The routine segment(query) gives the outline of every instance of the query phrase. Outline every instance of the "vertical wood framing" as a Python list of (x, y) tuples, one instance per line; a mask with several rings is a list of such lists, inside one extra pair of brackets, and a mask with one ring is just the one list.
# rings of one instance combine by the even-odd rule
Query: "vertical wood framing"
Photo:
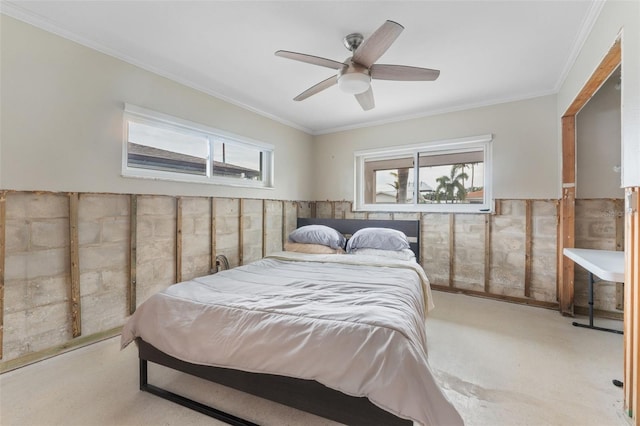
[(317, 216), (316, 207), (316, 203), (314, 202), (310, 202), (310, 217), (312, 218), (316, 218)]
[(561, 259), (559, 274), (561, 277), (561, 285), (559, 297), (560, 310), (563, 315), (573, 316), (574, 302), (574, 262), (563, 255), (563, 248), (573, 248), (575, 243), (575, 187), (563, 188), (563, 197), (561, 203), (560, 227), (562, 237), (559, 242), (560, 246), (558, 255)]
[(639, 353), (640, 335), (640, 204), (640, 187), (626, 189), (627, 205), (625, 216), (626, 229), (625, 250), (625, 274), (624, 339), (624, 405), (629, 416), (633, 418), (635, 426), (639, 424), (638, 409), (640, 409), (640, 399), (638, 383), (640, 379)]
[(575, 243), (575, 228), (574, 224), (575, 216), (575, 148), (576, 143), (575, 122), (575, 115), (562, 117), (562, 147), (563, 151), (562, 166), (562, 188), (563, 194), (560, 206), (560, 237), (558, 241), (558, 277), (560, 290), (559, 295), (559, 302), (560, 310), (563, 315), (573, 316), (574, 300), (574, 262), (563, 255), (564, 248), (573, 248)]
[(217, 256), (216, 251), (216, 200), (213, 196), (210, 199), (210, 273), (214, 273), (217, 272), (216, 257)]
[(484, 218), (485, 224), (484, 239), (485, 237), (484, 244), (484, 291), (489, 294), (490, 290), (490, 277), (491, 255), (491, 215), (485, 213)]
[(175, 282), (177, 283), (182, 281), (182, 248), (183, 244), (182, 237), (182, 209), (183, 201), (182, 197), (176, 197), (176, 242), (175, 273)]
[(336, 210), (336, 203), (337, 202), (333, 201), (329, 204), (331, 204), (331, 218), (335, 219), (336, 218), (335, 214)]
[(449, 287), (454, 287), (454, 274), (455, 252), (454, 244), (455, 242), (455, 215), (451, 213), (449, 215)]
[(267, 209), (266, 200), (263, 199), (262, 202), (262, 255), (263, 259), (266, 255), (267, 239)]
[(532, 235), (533, 231), (532, 220), (532, 200), (528, 199), (525, 202), (525, 264), (524, 287), (524, 297), (530, 297), (531, 280), (532, 270), (532, 246), (533, 240)]
[[(624, 199), (614, 199), (615, 228), (616, 239), (615, 241), (616, 251), (624, 251), (624, 245), (625, 220), (624, 209)], [(623, 310), (624, 306), (624, 287), (623, 283), (616, 283), (616, 310)]]
[(423, 229), (425, 222), (425, 218), (426, 214), (422, 213), (419, 214), (420, 226), (419, 242), (420, 252), (420, 259), (418, 259), (420, 265), (424, 268), (424, 251), (426, 250), (422, 250), (422, 247), (425, 247), (424, 234)]
[(285, 201), (281, 201), (282, 226), (281, 233), (281, 241), (283, 249), (288, 237), (287, 232), (287, 202)]
[(3, 336), (4, 324), (3, 320), (4, 314), (4, 297), (5, 267), (5, 233), (6, 211), (6, 191), (0, 191), (0, 359), (3, 359)]
[(243, 230), (244, 230), (243, 224), (244, 218), (244, 199), (240, 198), (238, 201), (238, 264), (240, 267), (243, 263), (243, 252), (244, 238), (244, 234)]
[(615, 226), (615, 251), (623, 251), (625, 246), (624, 243), (625, 223), (624, 206), (624, 199), (615, 199), (614, 202)]
[(133, 314), (136, 310), (137, 302), (136, 298), (137, 292), (137, 278), (136, 274), (137, 258), (137, 195), (131, 193), (130, 200), (130, 251), (129, 255), (130, 275), (128, 293), (129, 315)]
[(81, 335), (81, 308), (80, 291), (79, 256), (78, 229), (78, 211), (79, 197), (78, 193), (69, 193), (69, 233), (70, 255), (70, 302), (72, 335), (74, 338)]
[(559, 215), (560, 219), (560, 232), (558, 240), (558, 279), (560, 311), (565, 315), (573, 315), (574, 295), (574, 262), (563, 256), (563, 249), (574, 247), (575, 229), (574, 225), (575, 209), (575, 186), (576, 182), (575, 175), (575, 151), (576, 147), (575, 116), (591, 98), (621, 62), (621, 40), (617, 39), (597, 68), (571, 104), (562, 116), (562, 188), (563, 192)]

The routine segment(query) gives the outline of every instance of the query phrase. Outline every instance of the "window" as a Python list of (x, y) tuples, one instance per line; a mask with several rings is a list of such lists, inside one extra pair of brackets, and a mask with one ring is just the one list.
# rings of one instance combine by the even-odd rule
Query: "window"
[(273, 187), (273, 149), (271, 145), (230, 134), (219, 130), (127, 104), (125, 108), (125, 131), (122, 172), (124, 176), (255, 187)]
[(492, 135), (481, 136), (384, 149), (360, 151), (355, 153), (355, 209), (362, 211), (418, 211), (441, 212), (490, 212), (493, 208), (491, 193), (491, 145)]

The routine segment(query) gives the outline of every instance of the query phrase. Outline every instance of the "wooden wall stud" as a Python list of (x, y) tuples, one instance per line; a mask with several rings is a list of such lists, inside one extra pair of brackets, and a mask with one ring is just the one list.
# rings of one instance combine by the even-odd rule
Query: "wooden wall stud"
[(80, 285), (79, 262), (78, 220), (78, 211), (79, 197), (78, 193), (69, 193), (69, 234), (70, 256), (70, 302), (72, 335), (74, 338), (81, 335), (81, 304)]
[[(624, 251), (624, 234), (625, 230), (624, 228), (625, 224), (624, 207), (624, 199), (616, 199), (614, 202), (615, 226), (616, 241), (615, 242), (616, 246), (615, 250), (620, 251)], [(624, 306), (624, 285), (621, 283), (616, 283), (616, 309), (623, 310)]]
[(238, 222), (239, 226), (238, 233), (238, 252), (239, 266), (243, 265), (243, 256), (244, 234), (244, 204), (244, 199), (239, 199)]
[(632, 423), (636, 425), (640, 424), (638, 413), (640, 409), (640, 391), (639, 387), (640, 375), (639, 357), (640, 353), (640, 228), (640, 187), (626, 188), (627, 205), (625, 216), (626, 227), (625, 253), (624, 338), (624, 406), (629, 416), (633, 419)]
[(531, 297), (531, 287), (532, 265), (533, 230), (532, 215), (532, 200), (528, 199), (525, 202), (525, 262), (524, 285), (524, 297)]
[(6, 191), (0, 191), (0, 360), (3, 356), (3, 329), (4, 324), (3, 320), (4, 314), (4, 297), (5, 267), (5, 233), (6, 211)]
[(484, 290), (486, 293), (490, 293), (490, 279), (491, 257), (491, 214), (485, 214), (484, 217), (485, 226), (484, 237), (485, 238), (484, 243)]
[(267, 208), (266, 201), (264, 198), (262, 201), (262, 257), (264, 258), (266, 254), (267, 240)]
[(130, 250), (129, 257), (130, 275), (128, 293), (129, 314), (131, 315), (135, 312), (137, 305), (137, 280), (136, 276), (137, 256), (137, 195), (131, 193), (130, 200)]
[(182, 214), (182, 209), (183, 201), (182, 197), (176, 197), (176, 246), (175, 269), (176, 267), (175, 276), (175, 282), (177, 283), (182, 281), (182, 248), (183, 244), (182, 237), (182, 231), (183, 227), (182, 222), (183, 221)]
[(454, 275), (455, 253), (455, 216), (452, 212), (449, 215), (449, 286), (454, 288)]
[(213, 196), (210, 199), (210, 273), (214, 273), (217, 272), (216, 256), (216, 200)]

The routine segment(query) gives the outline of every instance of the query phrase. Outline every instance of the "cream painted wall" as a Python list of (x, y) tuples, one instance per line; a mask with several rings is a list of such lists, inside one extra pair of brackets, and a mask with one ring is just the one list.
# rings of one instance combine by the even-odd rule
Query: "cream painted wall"
[[(305, 200), (311, 200), (312, 136), (221, 100), (6, 16), (0, 14), (1, 48), (0, 189), (130, 193)], [(121, 165), (123, 124), (122, 113), (125, 102), (272, 144), (275, 148), (275, 189), (252, 189), (215, 185), (147, 180), (121, 177)]]
[(317, 136), (314, 148), (314, 155), (316, 174), (314, 200), (353, 200), (354, 182), (354, 151), (366, 149), (458, 138), (490, 133), (494, 134), (493, 147), (493, 178), (494, 198), (529, 199), (555, 199), (560, 196), (557, 187), (559, 166), (557, 128), (557, 101), (555, 96), (547, 96), (527, 100), (420, 118), (405, 121)]
[(576, 198), (624, 198), (624, 190), (620, 187), (621, 181), (621, 175), (619, 171), (615, 171), (614, 167), (619, 167), (621, 163), (621, 129), (620, 90), (615, 87), (619, 80), (618, 75), (612, 75), (576, 116), (577, 143), (576, 156)]
[(640, 1), (610, 0), (605, 3), (602, 10), (558, 94), (558, 110), (561, 116), (567, 109), (620, 34), (622, 33), (622, 149), (622, 187), (640, 186)]

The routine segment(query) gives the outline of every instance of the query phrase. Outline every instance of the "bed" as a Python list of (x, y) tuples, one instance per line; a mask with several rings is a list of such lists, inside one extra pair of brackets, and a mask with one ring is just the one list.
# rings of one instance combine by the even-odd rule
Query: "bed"
[[(174, 285), (141, 304), (122, 330), (122, 348), (135, 341), (138, 347), (141, 389), (234, 425), (251, 425), (255, 423), (149, 384), (147, 365), (151, 362), (193, 375), (349, 425), (461, 425), (463, 420), (436, 383), (427, 362), (424, 317), (432, 304), (428, 282), (423, 270), (415, 261), (376, 256), (363, 249), (363, 254), (311, 254), (295, 252), (276, 253), (251, 264)], [(299, 231), (312, 226), (331, 227), (356, 242), (361, 228), (396, 229), (408, 237), (411, 252), (419, 259), (419, 221), (387, 221), (298, 219)]]

